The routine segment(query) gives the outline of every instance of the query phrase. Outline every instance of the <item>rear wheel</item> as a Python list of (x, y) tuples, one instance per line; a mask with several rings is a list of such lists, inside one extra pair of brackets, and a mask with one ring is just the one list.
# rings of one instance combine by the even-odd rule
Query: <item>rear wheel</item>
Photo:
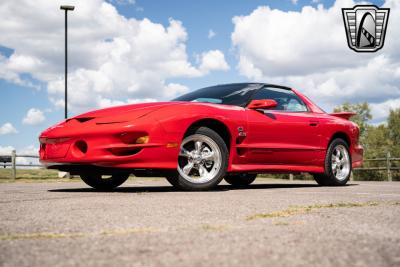
[(226, 172), (228, 161), (228, 150), (224, 141), (218, 133), (206, 127), (202, 127), (191, 130), (182, 142), (178, 162), (177, 172), (168, 176), (167, 179), (174, 187), (184, 190), (207, 190), (216, 186), (223, 178)]
[(96, 189), (103, 190), (110, 190), (115, 188), (119, 186), (125, 182), (128, 178), (129, 174), (125, 173), (121, 173), (110, 175), (103, 175), (99, 173), (86, 173), (80, 175), (81, 179), (88, 185)]
[(224, 180), (228, 183), (234, 186), (239, 187), (244, 187), (250, 185), (256, 179), (257, 175), (258, 174), (239, 173), (241, 174), (229, 174), (224, 177)]
[(338, 186), (345, 185), (348, 181), (350, 177), (352, 166), (351, 157), (349, 152), (349, 148), (346, 142), (342, 139), (338, 138), (333, 140), (329, 146), (327, 151), (325, 160), (324, 173), (320, 174), (313, 174), (314, 178), (319, 185), (326, 186)]

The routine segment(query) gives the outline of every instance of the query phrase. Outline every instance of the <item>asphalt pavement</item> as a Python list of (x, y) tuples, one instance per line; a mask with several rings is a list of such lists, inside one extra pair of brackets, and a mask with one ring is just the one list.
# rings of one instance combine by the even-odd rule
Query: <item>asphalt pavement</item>
[(216, 190), (205, 192), (177, 192), (163, 180), (139, 179), (130, 181), (112, 192), (98, 192), (79, 182), (27, 183), (0, 183), (0, 266), (269, 266), (400, 266), (400, 182), (353, 182), (344, 187), (318, 187), (315, 183), (298, 181), (293, 182), (261, 179), (247, 189), (235, 189), (223, 183)]

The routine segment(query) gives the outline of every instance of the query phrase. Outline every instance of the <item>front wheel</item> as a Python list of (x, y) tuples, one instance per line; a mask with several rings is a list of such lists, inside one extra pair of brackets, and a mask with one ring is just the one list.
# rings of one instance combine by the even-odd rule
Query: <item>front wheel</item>
[(224, 141), (218, 133), (207, 127), (202, 127), (191, 130), (182, 142), (178, 159), (177, 172), (167, 177), (167, 180), (176, 188), (184, 190), (207, 190), (216, 186), (223, 178), (226, 172), (228, 161), (228, 150)]
[(337, 138), (332, 141), (329, 146), (327, 151), (325, 160), (324, 173), (320, 174), (313, 174), (314, 178), (319, 185), (326, 186), (338, 186), (345, 185), (348, 181), (350, 177), (351, 173), (352, 167), (351, 157), (349, 152), (349, 148), (347, 144), (343, 139)]
[(119, 186), (125, 182), (129, 177), (129, 174), (125, 173), (121, 173), (110, 175), (103, 175), (99, 173), (86, 173), (80, 175), (81, 179), (88, 185), (96, 189), (101, 190), (111, 190)]
[(258, 174), (239, 173), (241, 174), (229, 174), (224, 177), (224, 180), (228, 183), (236, 187), (244, 187), (250, 185), (256, 179), (257, 175)]

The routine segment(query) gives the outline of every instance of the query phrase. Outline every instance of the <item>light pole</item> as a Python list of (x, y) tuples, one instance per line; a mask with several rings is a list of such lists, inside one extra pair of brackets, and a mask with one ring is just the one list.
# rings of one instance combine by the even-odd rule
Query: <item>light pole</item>
[(66, 5), (62, 5), (61, 4), (60, 9), (65, 11), (65, 118), (66, 120), (68, 116), (67, 103), (67, 97), (68, 95), (67, 90), (67, 86), (68, 64), (68, 59), (67, 40), (68, 42), (67, 32), (68, 28), (67, 23), (67, 15), (68, 11), (72, 11), (74, 10), (74, 6)]

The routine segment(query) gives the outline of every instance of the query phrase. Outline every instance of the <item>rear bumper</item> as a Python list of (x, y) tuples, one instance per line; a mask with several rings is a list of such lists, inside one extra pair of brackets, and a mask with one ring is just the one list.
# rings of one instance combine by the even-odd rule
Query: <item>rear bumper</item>
[(352, 162), (352, 168), (357, 168), (362, 166), (363, 162), (363, 154), (364, 150), (362, 146), (359, 144), (355, 146), (354, 146), (351, 152)]

